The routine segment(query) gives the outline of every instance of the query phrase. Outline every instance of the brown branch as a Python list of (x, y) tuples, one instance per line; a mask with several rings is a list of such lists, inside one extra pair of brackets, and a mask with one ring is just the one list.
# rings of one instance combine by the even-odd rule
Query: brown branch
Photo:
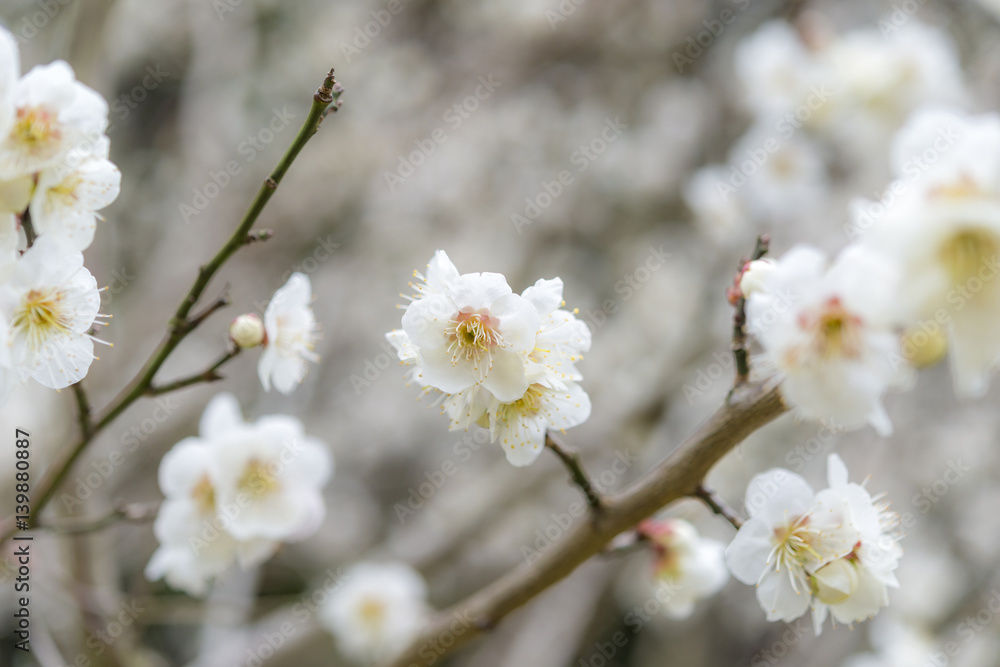
[(184, 378), (167, 383), (150, 385), (145, 391), (145, 396), (156, 396), (171, 392), (197, 384), (214, 382), (224, 378), (217, 372), (221, 367), (240, 354), (240, 348), (234, 347), (224, 355), (210, 367), (204, 371)]
[[(418, 639), (398, 659), (385, 663), (387, 667), (429, 666), (439, 663), (444, 655), (468, 643), (495, 626), (506, 616), (569, 574), (592, 556), (599, 553), (618, 535), (673, 501), (694, 494), (713, 465), (748, 436), (786, 411), (776, 386), (747, 384), (734, 390), (725, 404), (667, 458), (622, 493), (605, 499), (602, 512), (574, 526), (531, 561), (520, 566), (466, 599), (436, 615)], [(451, 631), (457, 613), (473, 620), (473, 625), (460, 634)], [(455, 641), (446, 648), (438, 640), (446, 635)]]
[(571, 475), (573, 481), (583, 492), (593, 512), (597, 513), (602, 511), (603, 499), (594, 486), (582, 465), (578, 451), (567, 446), (548, 431), (546, 435), (545, 446), (556, 454), (567, 468)]
[[(735, 310), (733, 319), (732, 342), (732, 351), (736, 364), (736, 375), (734, 386), (738, 387), (748, 382), (750, 373), (749, 358), (747, 347), (746, 324), (746, 300), (740, 293), (734, 302)], [(757, 239), (753, 253), (749, 259), (745, 258), (741, 261), (736, 278), (736, 287), (738, 292), (739, 280), (748, 262), (758, 260), (768, 252), (770, 240), (769, 235), (761, 235)]]
[(702, 500), (712, 511), (725, 519), (738, 530), (743, 526), (743, 520), (736, 511), (717, 494), (707, 488), (703, 485), (699, 485), (695, 492), (692, 495)]

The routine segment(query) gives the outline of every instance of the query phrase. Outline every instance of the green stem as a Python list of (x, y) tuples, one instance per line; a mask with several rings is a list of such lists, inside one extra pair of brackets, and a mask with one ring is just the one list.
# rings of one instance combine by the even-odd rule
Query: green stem
[[(343, 88), (335, 81), (332, 68), (314, 96), (310, 111), (293, 142), (269, 177), (264, 181), (233, 234), (211, 260), (200, 268), (197, 278), (170, 321), (168, 334), (138, 374), (92, 425), (89, 434), (84, 433), (76, 443), (61, 452), (39, 484), (38, 497), (34, 504), (29, 521), (34, 524), (75, 463), (96, 435), (104, 429), (141, 397), (148, 395), (155, 376), (170, 355), (190, 332), (218, 307), (218, 301), (200, 315), (190, 318), (190, 313), (215, 275), (227, 260), (246, 244), (251, 229), (293, 162), (308, 141), (316, 132), (328, 107), (337, 108)], [(12, 522), (0, 537), (0, 545), (10, 537), (15, 529)]]
[(218, 374), (218, 370), (229, 361), (236, 357), (240, 352), (240, 348), (234, 348), (222, 357), (214, 364), (203, 372), (165, 384), (159, 385), (154, 384), (147, 387), (145, 394), (148, 396), (156, 396), (175, 391), (196, 384), (213, 382), (222, 379), (222, 376)]

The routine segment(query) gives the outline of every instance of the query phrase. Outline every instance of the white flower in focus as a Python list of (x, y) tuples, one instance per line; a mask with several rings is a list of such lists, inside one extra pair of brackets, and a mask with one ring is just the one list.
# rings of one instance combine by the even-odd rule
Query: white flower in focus
[(949, 339), (949, 354), (957, 393), (968, 396), (980, 396), (988, 390), (990, 374), (1000, 362), (1000, 339), (994, 333), (1000, 325), (1000, 199), (1000, 116), (994, 114), (972, 117), (941, 110), (927, 110), (916, 113), (895, 138), (893, 162), (902, 192), (878, 218), (865, 213), (865, 206), (855, 206), (856, 225), (863, 229), (870, 226), (863, 243), (899, 266), (902, 275), (897, 312), (907, 328), (923, 325), (945, 326)]
[(288, 395), (300, 384), (307, 372), (306, 361), (316, 363), (320, 360), (313, 350), (317, 335), (316, 319), (310, 306), (312, 300), (310, 280), (302, 273), (293, 273), (285, 285), (276, 291), (264, 313), (264, 325), (266, 333), (265, 348), (258, 364), (258, 374), (265, 390), (269, 391), (272, 383), (279, 392)]
[(117, 167), (108, 160), (109, 141), (102, 136), (94, 146), (71, 151), (64, 162), (40, 172), (30, 206), (31, 220), (37, 234), (56, 234), (74, 249), (85, 250), (93, 240), (99, 211), (113, 202), (119, 194), (121, 175)]
[(668, 587), (669, 597), (664, 603), (664, 609), (668, 616), (675, 619), (686, 618), (692, 614), (696, 602), (717, 593), (729, 579), (724, 558), (725, 545), (715, 540), (701, 537), (689, 522), (674, 517), (662, 520), (646, 520), (639, 525), (639, 532), (651, 541), (656, 555), (655, 576)]
[(819, 568), (813, 575), (814, 599), (812, 613), (815, 632), (819, 634), (829, 612), (837, 622), (849, 625), (871, 617), (888, 604), (888, 587), (899, 587), (894, 573), (902, 552), (898, 544), (898, 516), (888, 510), (888, 506), (875, 499), (860, 485), (848, 482), (848, 471), (840, 457), (833, 453), (828, 460), (828, 481), (830, 492), (843, 496), (850, 508), (851, 521), (859, 533), (859, 539), (850, 553)]
[(250, 425), (235, 421), (223, 432), (213, 435), (215, 494), (220, 507), (240, 507), (235, 517), (231, 517), (226, 528), (236, 539), (245, 540), (257, 538), (291, 541), (305, 539), (317, 530), (325, 514), (325, 506), (321, 489), (332, 474), (333, 463), (324, 443), (304, 434), (301, 423), (294, 418), (282, 414), (262, 417)]
[(334, 592), (319, 612), (319, 622), (335, 636), (340, 651), (347, 657), (360, 663), (389, 659), (404, 649), (417, 635), (427, 621), (429, 610), (426, 603), (427, 589), (423, 578), (409, 566), (401, 563), (361, 563), (352, 567), (345, 573), (343, 585)]
[(457, 393), (480, 384), (499, 400), (512, 401), (519, 399), (527, 389), (528, 383), (525, 374), (525, 355), (533, 349), (540, 319), (534, 306), (524, 298), (513, 293), (502, 275), (494, 273), (462, 274), (446, 285), (443, 292), (428, 294), (411, 302), (402, 316), (402, 327), (418, 354), (421, 383), (450, 394)]
[(528, 356), (529, 363), (539, 364), (544, 367), (548, 379), (556, 381), (579, 381), (583, 378), (574, 364), (582, 359), (582, 353), (588, 351), (591, 345), (591, 333), (587, 325), (572, 313), (561, 308), (565, 304), (563, 300), (563, 281), (559, 278), (554, 279), (540, 279), (532, 286), (523, 291), (522, 297), (534, 305), (539, 315), (541, 322), (535, 338), (535, 346)]
[(0, 317), (8, 321), (7, 342), (10, 347), (11, 362), (21, 383), (31, 377), (46, 387), (60, 389), (79, 381), (86, 375), (93, 360), (93, 343), (96, 339), (89, 333), (99, 316), (101, 300), (95, 279), (83, 265), (83, 257), (80, 252), (68, 249), (54, 238), (40, 237), (14, 265), (6, 284), (0, 286)]
[(72, 68), (62, 60), (46, 65), (36, 66), (16, 82), (6, 96), (0, 105), (13, 110), (12, 115), (0, 135), (0, 178), (9, 179), (37, 172), (62, 160), (74, 149), (85, 149), (97, 143), (107, 126), (108, 105), (97, 92), (76, 81)]
[(591, 410), (591, 402), (586, 392), (574, 382), (559, 383), (557, 387), (546, 386), (544, 374), (536, 379), (540, 381), (532, 383), (521, 398), (515, 401), (504, 403), (495, 399), (487, 408), (488, 423), (492, 441), (500, 443), (509, 463), (517, 467), (524, 467), (534, 462), (544, 449), (546, 432), (550, 429), (561, 430), (581, 424), (589, 418)]
[(757, 597), (769, 620), (791, 621), (803, 615), (809, 608), (812, 601), (813, 574), (824, 566), (851, 553), (860, 538), (859, 530), (851, 522), (851, 508), (840, 494), (828, 491), (817, 494), (802, 477), (783, 469), (772, 469), (753, 478), (747, 488), (746, 505), (749, 517), (726, 550), (726, 562), (732, 574), (741, 581), (757, 587)]
[(818, 250), (805, 246), (797, 246), (786, 253), (761, 279), (761, 288), (750, 295), (747, 305), (748, 330), (760, 343), (764, 350), (760, 360), (780, 373), (782, 395), (789, 404), (811, 419), (832, 418), (853, 429), (869, 421), (883, 436), (891, 431), (891, 424), (881, 404), (881, 398), (890, 386), (905, 381), (907, 368), (899, 351), (899, 338), (891, 326), (897, 280), (893, 266), (880, 260), (876, 255), (855, 246), (847, 248), (828, 269), (826, 257)]

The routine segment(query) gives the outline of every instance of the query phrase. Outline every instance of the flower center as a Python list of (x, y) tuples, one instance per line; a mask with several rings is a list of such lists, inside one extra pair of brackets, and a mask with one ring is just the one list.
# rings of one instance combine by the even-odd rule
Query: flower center
[(371, 628), (377, 628), (382, 624), (386, 613), (386, 606), (383, 601), (373, 598), (365, 598), (358, 607), (358, 614), (363, 623)]
[(256, 497), (261, 497), (276, 491), (281, 485), (269, 469), (269, 465), (253, 457), (246, 465), (242, 474), (237, 483), (237, 489)]
[(191, 492), (191, 496), (194, 500), (202, 513), (207, 513), (214, 512), (215, 506), (215, 490), (207, 474), (202, 476)]
[(51, 337), (71, 332), (69, 318), (63, 306), (64, 295), (61, 291), (54, 289), (30, 290), (24, 296), (20, 305), (15, 312), (12, 322), (12, 327), (23, 332), (32, 348), (36, 348)]
[(484, 356), (488, 356), (492, 348), (504, 345), (502, 338), (496, 328), (499, 323), (496, 318), (492, 318), (486, 310), (474, 312), (463, 310), (458, 313), (445, 330), (451, 342), (448, 349), (453, 354), (453, 363), (457, 363), (463, 356), (466, 361), (476, 361)]
[(844, 357), (855, 358), (861, 354), (861, 319), (844, 309), (838, 297), (833, 297), (827, 303), (822, 311), (815, 317), (803, 316), (800, 320), (800, 326), (812, 335), (812, 344), (816, 355), (822, 358)]
[(940, 259), (947, 271), (950, 279), (957, 285), (963, 284), (976, 277), (984, 266), (995, 260), (998, 254), (998, 248), (1000, 241), (997, 236), (984, 229), (968, 228), (957, 233), (944, 243), (940, 251)]
[(779, 572), (783, 569), (787, 570), (793, 588), (797, 593), (805, 584), (804, 567), (807, 561), (821, 558), (814, 545), (820, 538), (820, 531), (810, 526), (808, 514), (791, 520), (784, 525), (775, 528), (772, 539), (773, 547), (767, 562), (774, 565), (774, 571)]
[(11, 130), (10, 138), (33, 155), (46, 156), (54, 151), (61, 137), (61, 133), (52, 114), (43, 107), (28, 107), (17, 109), (15, 122)]
[(541, 408), (542, 396), (546, 388), (539, 384), (532, 384), (528, 388), (523, 396), (515, 402), (500, 404), (497, 409), (497, 418), (503, 422), (512, 416), (536, 414)]

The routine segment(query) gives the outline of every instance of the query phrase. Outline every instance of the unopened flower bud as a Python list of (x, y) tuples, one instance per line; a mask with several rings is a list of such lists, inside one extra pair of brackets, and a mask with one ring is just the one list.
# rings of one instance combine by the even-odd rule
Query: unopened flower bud
[(247, 313), (241, 315), (234, 319), (230, 326), (229, 331), (230, 340), (239, 348), (244, 349), (249, 349), (259, 345), (265, 340), (265, 330), (262, 322), (259, 316), (253, 313)]
[(813, 580), (816, 598), (826, 604), (838, 604), (844, 601), (858, 590), (860, 578), (856, 567), (844, 557), (833, 561), (817, 570), (813, 575)]
[(744, 298), (748, 298), (754, 292), (763, 292), (767, 276), (771, 274), (774, 270), (775, 260), (768, 258), (764, 258), (752, 261), (748, 264), (741, 277), (739, 285)]

